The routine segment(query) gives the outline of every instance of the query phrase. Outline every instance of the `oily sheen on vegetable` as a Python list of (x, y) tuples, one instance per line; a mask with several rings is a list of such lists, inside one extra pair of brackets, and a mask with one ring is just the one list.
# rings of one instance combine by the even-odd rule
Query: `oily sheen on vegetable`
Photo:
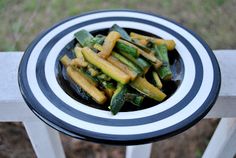
[(163, 91), (162, 88), (169, 85), (161, 83), (172, 79), (172, 73), (169, 62), (168, 55), (168, 51), (175, 49), (175, 42), (170, 39), (166, 40), (140, 34), (131, 31), (130, 35), (122, 28), (115, 23), (110, 29), (110, 31), (105, 35), (98, 34), (95, 36), (85, 30), (81, 30), (75, 33), (75, 38), (78, 42), (73, 49), (70, 56), (65, 55), (60, 58), (61, 63), (66, 70), (66, 74), (70, 82), (72, 82), (81, 90), (77, 93), (82, 93), (88, 95), (83, 99), (91, 99), (101, 106), (105, 106), (115, 115), (122, 109), (126, 102), (137, 107), (146, 106), (142, 104), (145, 98), (150, 98), (156, 101), (160, 102), (164, 101), (167, 96)]

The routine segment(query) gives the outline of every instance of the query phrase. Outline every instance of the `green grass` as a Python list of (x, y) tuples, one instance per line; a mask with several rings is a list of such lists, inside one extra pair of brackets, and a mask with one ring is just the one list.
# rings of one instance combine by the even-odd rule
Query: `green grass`
[(195, 152), (195, 158), (201, 158), (203, 153), (201, 150), (197, 148)]
[(38, 1), (40, 0), (0, 0), (0, 16), (1, 20), (0, 25), (0, 51), (21, 50), (19, 51), (25, 50), (27, 46), (35, 37), (38, 34), (60, 20), (70, 16), (77, 15), (84, 12), (101, 9), (115, 9), (122, 8), (142, 10), (162, 15), (170, 18), (180, 23), (189, 28), (198, 34), (214, 49), (225, 49), (236, 48), (236, 42), (235, 38), (236, 32), (236, 16), (234, 15), (236, 8), (236, 0), (212, 0), (204, 1), (198, 0), (194, 1), (182, 0), (183, 1), (175, 0), (156, 1), (150, 0), (145, 0), (145, 2), (138, 0), (119, 0), (121, 1), (113, 0), (108, 1), (98, 0), (82, 0), (78, 1), (74, 0), (67, 1), (61, 0), (54, 0), (48, 1), (44, 0)]

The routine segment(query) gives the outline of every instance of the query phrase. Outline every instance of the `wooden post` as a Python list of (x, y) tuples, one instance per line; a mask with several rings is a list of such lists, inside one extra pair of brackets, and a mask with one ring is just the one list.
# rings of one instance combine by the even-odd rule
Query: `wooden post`
[(58, 132), (50, 127), (40, 120), (39, 119), (36, 121), (30, 121), (32, 120), (24, 121), (23, 123), (27, 132), (33, 147), (36, 154), (38, 158), (65, 158), (65, 156), (61, 143), (60, 137)]
[(50, 128), (33, 114), (27, 106), (24, 101), (20, 93), (18, 86), (17, 77), (18, 67), (20, 60), (22, 56), (22, 53), (12, 53), (0, 53), (0, 75), (0, 90), (0, 122), (23, 122), (35, 152), (38, 158), (65, 158), (64, 150), (63, 150), (59, 134), (56, 130)]
[(151, 152), (152, 144), (146, 144), (142, 145), (130, 146), (126, 147), (126, 158), (150, 158)]
[(202, 158), (233, 158), (233, 157), (236, 152), (236, 118), (222, 118), (214, 134), (211, 139), (210, 143), (208, 144), (207, 148), (204, 153)]

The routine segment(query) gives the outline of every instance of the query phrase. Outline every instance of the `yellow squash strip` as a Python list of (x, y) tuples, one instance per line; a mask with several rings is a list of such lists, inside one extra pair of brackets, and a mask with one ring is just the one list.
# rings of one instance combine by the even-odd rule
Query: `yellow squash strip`
[(146, 52), (134, 45), (124, 40), (119, 39), (118, 41), (119, 41), (128, 45), (137, 49), (138, 53), (140, 54), (147, 59), (154, 63), (158, 61), (158, 59), (152, 54)]
[(66, 55), (64, 55), (60, 60), (65, 67), (69, 66), (70, 62), (71, 64), (71, 59)]
[(84, 77), (81, 72), (75, 70), (70, 66), (68, 66), (67, 69), (67, 73), (73, 81), (77, 84), (93, 98), (97, 103), (101, 104), (105, 103), (107, 99), (103, 92), (98, 89), (94, 86), (85, 78)]
[(166, 45), (168, 50), (172, 50), (174, 49), (176, 44), (175, 44), (174, 40), (167, 40), (151, 37), (142, 35), (132, 32), (130, 34), (131, 38), (142, 40), (150, 40), (158, 45), (164, 44)]
[(146, 46), (148, 42), (146, 39), (141, 39), (143, 40), (139, 40), (139, 43), (142, 45)]
[(102, 51), (98, 53), (99, 56), (105, 59), (109, 57), (115, 45), (117, 40), (121, 37), (119, 33), (115, 31), (111, 31), (105, 39), (105, 40), (102, 47), (103, 47)]
[(87, 69), (91, 76), (94, 77), (98, 75), (100, 73), (98, 71), (91, 67), (90, 68), (88, 64), (88, 69)]
[(159, 70), (157, 69), (160, 68), (163, 63), (161, 63), (163, 62), (159, 60), (155, 63), (152, 63), (153, 67), (154, 65), (155, 70)]
[(174, 40), (166, 40), (154, 38), (153, 41), (158, 45), (165, 44), (166, 45), (168, 50), (173, 50), (174, 49), (176, 44), (175, 44)]
[(81, 75), (83, 75), (84, 78), (91, 84), (96, 87), (98, 86), (98, 83), (93, 80), (92, 78), (85, 74), (85, 72), (84, 72), (79, 69), (75, 71), (79, 71)]
[[(107, 58), (107, 62), (108, 61), (112, 64), (117, 67), (130, 76), (132, 81), (136, 78), (138, 74), (134, 71), (130, 70), (130, 68), (121, 62), (116, 58), (112, 56), (110, 56)], [(94, 48), (100, 51), (102, 50), (102, 46), (98, 44), (96, 44), (95, 43)]]
[(71, 60), (70, 65), (74, 67), (87, 67), (88, 65), (89, 64), (85, 61), (84, 60), (84, 59), (79, 58), (75, 58)]
[(103, 72), (104, 73), (109, 76), (113, 79), (123, 84), (125, 84), (129, 82), (130, 80), (130, 76), (116, 67), (106, 60), (100, 57), (94, 52), (89, 48), (88, 47), (84, 47), (83, 49), (82, 47), (82, 52), (85, 59), (90, 63), (102, 70)]
[(107, 62), (108, 61), (112, 64), (117, 67), (130, 76), (132, 81), (136, 78), (138, 74), (134, 71), (130, 70), (130, 68), (121, 62), (116, 58), (112, 56), (111, 56), (107, 58)]
[[(149, 53), (148, 53), (144, 51), (136, 46), (124, 40), (120, 39), (117, 41), (123, 42), (123, 43), (128, 45), (137, 49), (138, 54), (140, 54), (146, 58), (154, 63), (154, 65), (157, 65), (158, 67), (162, 65), (162, 62), (153, 55), (155, 54)], [(96, 44), (95, 43), (94, 48), (100, 51), (101, 51), (104, 49), (100, 46), (102, 45)]]
[(102, 51), (103, 49), (102, 45), (96, 43), (96, 45), (95, 43), (93, 47), (99, 51)]
[(157, 73), (156, 72), (152, 72), (153, 77), (155, 81), (157, 87), (160, 89), (163, 87), (162, 83)]
[(104, 91), (107, 97), (108, 96), (110, 99), (114, 93), (115, 89), (107, 88), (105, 88)]
[(82, 54), (82, 48), (77, 46), (76, 45), (74, 49), (75, 53), (77, 59), (78, 58), (84, 59), (83, 55)]
[(139, 77), (138, 78), (129, 84), (135, 89), (151, 98), (152, 98), (158, 101), (162, 101), (164, 98), (165, 100), (166, 94), (164, 93), (159, 89), (148, 82), (145, 78)]

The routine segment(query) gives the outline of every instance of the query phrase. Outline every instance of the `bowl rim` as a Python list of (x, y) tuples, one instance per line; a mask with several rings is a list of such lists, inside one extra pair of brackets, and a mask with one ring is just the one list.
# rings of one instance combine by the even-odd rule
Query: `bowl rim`
[[(127, 9), (113, 9), (111, 10), (101, 10), (84, 13), (79, 15), (70, 17), (63, 20), (58, 23), (54, 24), (53, 26), (39, 34), (32, 42), (28, 47), (25, 52), (30, 52), (32, 48), (33, 49), (35, 44), (45, 35), (53, 29), (65, 22), (82, 16), (99, 13), (104, 12), (108, 12), (119, 11), (123, 12), (123, 11), (146, 14), (149, 15), (156, 16), (163, 19), (173, 23), (189, 32), (192, 35), (202, 44), (207, 51), (208, 52), (210, 52), (209, 56), (210, 56), (214, 65), (214, 70), (217, 77), (217, 82), (215, 86), (214, 91), (216, 93), (208, 95), (213, 99), (208, 100), (208, 105), (204, 111), (205, 112), (200, 112), (190, 121), (188, 121), (192, 123), (189, 123), (182, 127), (177, 130), (167, 133), (164, 134), (160, 137), (153, 137), (145, 139), (135, 139), (131, 141), (129, 139), (128, 141), (122, 140), (103, 140), (105, 139), (91, 137), (87, 135), (75, 133), (73, 131), (69, 131), (67, 130), (63, 131), (63, 129), (59, 129), (55, 123), (49, 122), (40, 116), (37, 111), (35, 111), (27, 97), (29, 95), (23, 88), (22, 78), (21, 73), (23, 71), (21, 66), (19, 67), (18, 74), (18, 83), (22, 94), (24, 99), (29, 106), (30, 108), (39, 118), (52, 127), (66, 134), (68, 134), (74, 137), (99, 142), (111, 144), (129, 145), (134, 144), (141, 144), (158, 140), (166, 138), (170, 136), (175, 135), (181, 132), (190, 127), (203, 118), (208, 112), (214, 104), (219, 93), (220, 86), (221, 82), (220, 69), (216, 59), (212, 51), (209, 47), (204, 40), (203, 40), (196, 34), (190, 30), (179, 24), (174, 21), (156, 14), (133, 10)], [(24, 61), (24, 56), (21, 60), (20, 65), (22, 65)]]

